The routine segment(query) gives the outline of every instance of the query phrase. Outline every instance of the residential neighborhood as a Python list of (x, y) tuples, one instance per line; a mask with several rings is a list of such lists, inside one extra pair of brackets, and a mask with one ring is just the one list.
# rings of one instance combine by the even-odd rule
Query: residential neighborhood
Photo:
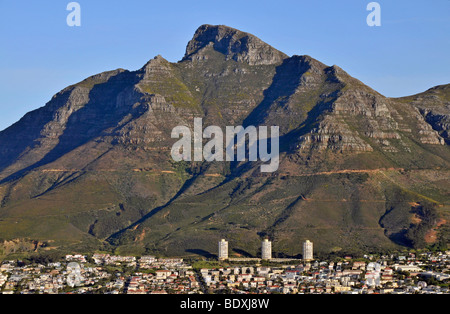
[(61, 261), (44, 264), (12, 260), (0, 262), (0, 290), (2, 294), (236, 294), (449, 294), (450, 264), (450, 251), (445, 252), (435, 252), (396, 254), (385, 256), (366, 255), (362, 258), (355, 259), (349, 256), (330, 261), (310, 260), (312, 261), (292, 260), (288, 262), (263, 260), (259, 261), (207, 260), (184, 260), (180, 258), (157, 258), (153, 256), (118, 256), (106, 254), (80, 255), (68, 255)]
[(228, 267), (212, 269), (201, 269), (200, 273), (209, 293), (251, 293), (268, 294), (272, 293), (287, 294), (328, 294), (332, 293), (367, 294), (409, 294), (413, 293), (434, 294), (449, 293), (448, 285), (450, 277), (449, 251), (445, 254), (423, 254), (417, 259), (415, 255), (403, 256), (382, 256), (379, 260), (374, 260), (373, 256), (365, 256), (367, 261), (354, 261), (349, 257), (343, 261), (335, 262), (319, 261), (309, 262), (297, 265), (281, 265), (272, 267), (262, 266)]

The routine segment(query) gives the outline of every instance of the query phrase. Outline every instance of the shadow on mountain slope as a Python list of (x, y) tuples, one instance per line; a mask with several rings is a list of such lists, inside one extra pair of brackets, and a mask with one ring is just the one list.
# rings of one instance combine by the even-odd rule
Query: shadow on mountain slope
[[(37, 162), (8, 176), (0, 181), (1, 184), (17, 179), (29, 171), (53, 162), (68, 153), (90, 141), (102, 135), (112, 134), (120, 121), (129, 113), (136, 117), (142, 114), (138, 108), (134, 110), (127, 106), (117, 106), (117, 96), (122, 92), (128, 88), (132, 88), (137, 82), (137, 78), (132, 72), (122, 72), (110, 78), (104, 83), (95, 85), (89, 93), (89, 102), (82, 108), (73, 113), (69, 118), (63, 133), (59, 138), (58, 144), (41, 159)], [(30, 141), (26, 141), (22, 146), (27, 148), (30, 144)]]

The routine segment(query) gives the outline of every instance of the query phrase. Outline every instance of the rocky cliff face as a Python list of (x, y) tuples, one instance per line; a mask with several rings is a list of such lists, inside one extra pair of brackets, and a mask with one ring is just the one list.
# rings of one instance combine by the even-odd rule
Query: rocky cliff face
[[(411, 204), (427, 202), (427, 209), (445, 220), (448, 212), (448, 172), (450, 164), (448, 86), (437, 87), (425, 93), (400, 99), (389, 99), (349, 75), (337, 66), (328, 66), (308, 56), (287, 56), (254, 36), (226, 26), (202, 25), (188, 44), (184, 58), (179, 63), (171, 63), (158, 55), (139, 70), (132, 72), (120, 69), (95, 75), (56, 94), (45, 106), (27, 114), (18, 122), (0, 134), (0, 238), (45, 241), (60, 246), (74, 245), (95, 248), (106, 246), (143, 253), (186, 254), (202, 249), (214, 252), (216, 240), (222, 237), (232, 239), (234, 246), (251, 254), (262, 236), (269, 236), (280, 245), (279, 250), (295, 255), (299, 241), (305, 238), (313, 239), (318, 249), (324, 252), (368, 248), (394, 248), (398, 245), (423, 246), (427, 230), (432, 229), (440, 235), (436, 241), (445, 241), (445, 223), (438, 228), (426, 219), (413, 223)], [(268, 176), (261, 174), (258, 162), (224, 163), (175, 163), (170, 156), (170, 150), (175, 140), (170, 137), (173, 126), (184, 125), (192, 128), (195, 116), (203, 118), (204, 126), (255, 125), (280, 126), (280, 170)]]
[(217, 51), (225, 55), (227, 60), (233, 60), (246, 63), (250, 65), (271, 65), (281, 63), (287, 56), (269, 45), (265, 43), (258, 38), (250, 34), (222, 25), (218, 26), (208, 25), (202, 25), (196, 32), (193, 39), (188, 43), (183, 60), (203, 60), (209, 57), (207, 50), (208, 47), (212, 47)]
[[(450, 85), (443, 85), (432, 88), (425, 92), (417, 95), (401, 98), (397, 100), (408, 103), (416, 107), (418, 111), (432, 128), (439, 133), (440, 136), (448, 142), (450, 140), (449, 136), (450, 128)], [(432, 137), (430, 142), (436, 142), (436, 138)], [(424, 128), (428, 128), (425, 125)]]

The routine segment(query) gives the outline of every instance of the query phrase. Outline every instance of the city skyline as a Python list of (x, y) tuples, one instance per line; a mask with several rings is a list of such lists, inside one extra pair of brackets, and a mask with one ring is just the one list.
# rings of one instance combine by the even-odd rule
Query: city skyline
[(139, 257), (97, 253), (91, 255), (75, 254), (66, 255), (48, 262), (37, 263), (29, 260), (6, 260), (0, 263), (0, 294), (151, 294), (155, 295), (168, 294), (237, 294), (241, 295), (256, 294), (264, 295), (279, 294), (449, 294), (448, 283), (450, 276), (446, 271), (450, 262), (450, 251), (440, 252), (425, 252), (400, 252), (389, 255), (366, 255), (362, 258), (319, 259), (313, 262), (298, 260), (285, 264), (286, 260), (276, 260), (269, 265), (262, 265), (248, 261), (229, 261), (222, 263), (200, 260), (185, 260), (181, 258), (161, 258), (149, 255), (144, 255)]

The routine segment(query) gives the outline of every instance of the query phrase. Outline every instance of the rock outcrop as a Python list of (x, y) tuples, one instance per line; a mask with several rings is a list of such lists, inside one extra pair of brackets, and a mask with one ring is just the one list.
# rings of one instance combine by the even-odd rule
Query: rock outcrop
[(207, 59), (209, 54), (205, 53), (205, 48), (212, 47), (219, 52), (224, 54), (227, 60), (234, 60), (238, 62), (244, 62), (250, 65), (271, 65), (281, 63), (287, 56), (264, 42), (255, 36), (223, 25), (216, 26), (212, 25), (204, 25), (197, 29), (193, 39), (188, 43), (183, 60), (198, 60)]
[(450, 141), (450, 85), (443, 85), (432, 88), (425, 92), (420, 94), (398, 99), (400, 101), (409, 103), (418, 108), (419, 112), (423, 117), (427, 124), (431, 125), (433, 130), (437, 132), (439, 136), (438, 136), (422, 123), (420, 123), (424, 141), (430, 143), (436, 143), (443, 144), (442, 138), (449, 143)]

